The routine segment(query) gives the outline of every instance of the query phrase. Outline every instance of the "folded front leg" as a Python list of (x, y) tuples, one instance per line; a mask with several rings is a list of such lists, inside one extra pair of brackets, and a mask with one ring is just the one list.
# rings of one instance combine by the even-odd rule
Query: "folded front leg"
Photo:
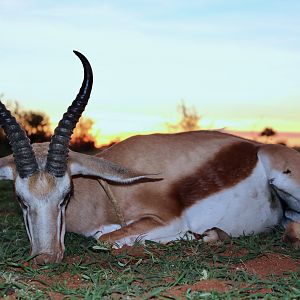
[(136, 240), (137, 240), (150, 231), (163, 225), (158, 220), (151, 217), (145, 217), (133, 222), (132, 223), (112, 232), (102, 235), (99, 239), (99, 241), (109, 242), (110, 243), (115, 244), (120, 247), (124, 245), (133, 245)]

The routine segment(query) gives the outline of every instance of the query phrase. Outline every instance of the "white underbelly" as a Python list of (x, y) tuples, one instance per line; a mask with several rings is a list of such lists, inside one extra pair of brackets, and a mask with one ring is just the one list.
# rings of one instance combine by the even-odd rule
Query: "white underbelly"
[(227, 233), (233, 236), (238, 236), (246, 234), (256, 233), (266, 231), (279, 223), (282, 217), (282, 209), (280, 203), (275, 199), (271, 200), (270, 190), (266, 176), (262, 165), (259, 161), (252, 174), (247, 178), (233, 187), (224, 190), (199, 201), (195, 204), (187, 209), (182, 215), (183, 221), (192, 232), (203, 233), (204, 231), (213, 227), (217, 227), (223, 230)]

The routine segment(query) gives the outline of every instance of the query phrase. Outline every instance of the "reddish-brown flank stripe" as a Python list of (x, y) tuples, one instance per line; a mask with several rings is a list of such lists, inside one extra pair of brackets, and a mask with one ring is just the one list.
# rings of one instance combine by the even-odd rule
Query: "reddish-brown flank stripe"
[(173, 185), (171, 191), (172, 197), (177, 199), (181, 205), (182, 208), (188, 207), (192, 205), (198, 200), (203, 199), (226, 188), (230, 188), (240, 182), (251, 174), (257, 163), (258, 158), (257, 153), (258, 149), (257, 145), (247, 142), (238, 142), (224, 148), (219, 151), (216, 156), (202, 166), (195, 172), (193, 174), (181, 179)]

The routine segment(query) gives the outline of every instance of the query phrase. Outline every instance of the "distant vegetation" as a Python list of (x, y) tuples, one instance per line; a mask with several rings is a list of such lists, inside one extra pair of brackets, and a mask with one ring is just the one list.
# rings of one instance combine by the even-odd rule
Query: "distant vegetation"
[(49, 116), (42, 112), (26, 110), (22, 110), (18, 102), (14, 102), (7, 105), (11, 112), (15, 117), (19, 124), (22, 126), (32, 143), (49, 141), (52, 134), (50, 120)]
[[(260, 134), (261, 137), (264, 137), (264, 142), (267, 143), (274, 143), (276, 141), (277, 144), (286, 145), (286, 141), (284, 140), (278, 140), (277, 135), (277, 131), (270, 127), (265, 127)], [(275, 136), (275, 140), (274, 139)]]
[[(53, 133), (51, 126), (50, 119), (48, 115), (43, 112), (36, 111), (26, 110), (21, 109), (18, 103), (14, 102), (15, 103), (8, 103), (7, 107), (15, 117), (18, 122), (23, 128), (31, 141), (31, 143), (41, 142), (45, 142), (49, 141)], [(91, 132), (94, 122), (90, 119), (81, 117), (76, 127), (72, 136), (70, 148), (75, 151), (80, 152), (90, 152), (96, 149), (96, 138)], [(11, 153), (10, 146), (2, 129), (0, 127), (0, 157), (5, 156)], [(3, 101), (3, 96), (0, 96), (0, 100)]]
[(72, 136), (71, 140), (71, 144), (70, 148), (75, 151), (80, 152), (89, 152), (96, 149), (96, 138), (93, 134), (92, 132), (92, 128), (94, 124), (94, 121), (88, 118), (81, 117), (78, 123), (77, 124)]
[[(18, 103), (19, 102), (9, 102), (7, 106), (22, 127), (23, 127), (32, 143), (50, 141), (53, 132), (51, 127), (50, 118), (46, 113), (38, 111), (26, 110), (22, 109)], [(70, 148), (75, 151), (80, 152), (92, 152), (96, 150), (96, 138), (91, 131), (94, 124), (94, 121), (88, 118), (81, 117), (73, 133), (71, 140)], [(167, 126), (169, 132), (175, 132), (199, 130), (200, 128), (199, 124), (200, 116), (194, 107), (188, 107), (183, 100), (182, 100), (177, 107), (178, 112), (180, 116), (180, 119), (177, 124), (172, 124), (168, 123)], [(5, 156), (11, 153), (9, 144), (2, 129), (0, 127), (0, 157)], [(108, 145), (104, 145), (101, 149), (104, 149), (114, 144), (120, 140), (117, 139)], [(3, 95), (0, 95), (0, 100), (5, 103)]]
[(276, 131), (275, 131), (271, 128), (270, 127), (266, 127), (260, 134), (260, 136), (264, 136), (268, 137), (275, 136), (277, 134)]
[(177, 124), (173, 124), (167, 123), (167, 127), (169, 132), (175, 132), (190, 131), (199, 130), (200, 128), (199, 122), (201, 118), (196, 109), (194, 106), (190, 107), (187, 106), (183, 100), (177, 105), (177, 110), (180, 116), (180, 120)]
[[(22, 109), (18, 103), (19, 102), (9, 102), (7, 106), (20, 124), (23, 127), (32, 143), (50, 141), (53, 132), (52, 130), (49, 116), (43, 112)], [(100, 148), (96, 148), (96, 138), (92, 132), (94, 121), (88, 118), (81, 117), (75, 129), (71, 139), (70, 148), (75, 151), (92, 153), (98, 149), (102, 150), (120, 141), (120, 138), (113, 141), (108, 145), (104, 145)], [(189, 107), (182, 99), (181, 101), (177, 106), (177, 110), (179, 114), (179, 119), (177, 123), (167, 123), (166, 126), (168, 131), (172, 133), (178, 132), (199, 130), (201, 117), (194, 106)], [(5, 156), (11, 153), (9, 144), (2, 129), (0, 127), (0, 157)], [(265, 143), (270, 142), (272, 137), (276, 136), (277, 132), (271, 127), (266, 127), (260, 134), (261, 137), (265, 137)], [(5, 103), (3, 95), (0, 94), (0, 100)], [(285, 144), (285, 142), (278, 142), (281, 144)]]

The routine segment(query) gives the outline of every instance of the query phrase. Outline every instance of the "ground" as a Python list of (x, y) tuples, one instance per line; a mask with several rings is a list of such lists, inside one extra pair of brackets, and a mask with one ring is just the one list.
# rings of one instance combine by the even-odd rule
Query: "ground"
[(138, 245), (115, 250), (103, 244), (98, 244), (94, 239), (88, 239), (72, 234), (66, 234), (66, 254), (62, 263), (37, 267), (33, 265), (29, 255), (29, 246), (20, 211), (12, 197), (12, 186), (6, 182), (0, 182), (0, 297), (8, 299), (141, 299), (249, 299), (300, 298), (300, 250), (296, 250), (281, 241), (282, 229), (277, 229), (269, 233), (234, 239), (217, 246), (207, 245), (200, 240), (190, 241), (178, 241), (165, 245), (149, 242), (144, 246)]

